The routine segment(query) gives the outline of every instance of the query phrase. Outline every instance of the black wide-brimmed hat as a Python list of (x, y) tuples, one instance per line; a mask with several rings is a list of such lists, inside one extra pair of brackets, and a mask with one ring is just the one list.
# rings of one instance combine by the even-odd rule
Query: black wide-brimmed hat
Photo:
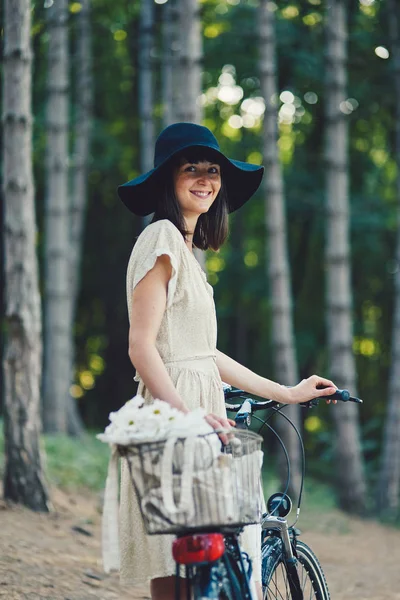
[(118, 195), (127, 208), (137, 215), (142, 216), (148, 215), (155, 211), (164, 170), (168, 165), (178, 154), (187, 149), (197, 148), (201, 149), (207, 148), (221, 166), (222, 175), (228, 198), (229, 212), (233, 212), (250, 199), (260, 185), (262, 179), (264, 168), (261, 166), (229, 159), (221, 152), (216, 138), (208, 128), (192, 123), (176, 123), (164, 129), (159, 136), (155, 145), (154, 168), (146, 173), (118, 187)]

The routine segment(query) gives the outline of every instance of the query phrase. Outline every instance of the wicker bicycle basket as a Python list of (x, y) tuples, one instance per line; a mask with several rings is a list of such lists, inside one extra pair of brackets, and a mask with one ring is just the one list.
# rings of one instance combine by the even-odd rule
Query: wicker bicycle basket
[(246, 430), (235, 430), (229, 437), (229, 444), (222, 445), (217, 434), (213, 433), (200, 436), (189, 436), (185, 438), (171, 438), (166, 440), (119, 447), (120, 454), (127, 459), (132, 482), (137, 495), (145, 526), (148, 534), (166, 534), (181, 533), (186, 530), (198, 530), (233, 526), (238, 527), (259, 522), (261, 517), (261, 491), (260, 478), (262, 461), (261, 436)]

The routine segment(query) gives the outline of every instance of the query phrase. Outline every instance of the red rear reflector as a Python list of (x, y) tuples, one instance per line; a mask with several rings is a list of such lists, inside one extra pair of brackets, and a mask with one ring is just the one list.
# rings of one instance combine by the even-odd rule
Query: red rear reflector
[(172, 552), (174, 560), (179, 564), (190, 564), (208, 562), (212, 562), (218, 559), (224, 554), (225, 548), (223, 534), (212, 533), (210, 534), (201, 534), (182, 537), (175, 539), (172, 546)]

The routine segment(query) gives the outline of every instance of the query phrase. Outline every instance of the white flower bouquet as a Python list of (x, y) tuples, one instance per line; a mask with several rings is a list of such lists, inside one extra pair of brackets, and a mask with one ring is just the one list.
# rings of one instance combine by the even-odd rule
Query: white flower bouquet
[(137, 395), (131, 399), (116, 412), (111, 412), (109, 416), (110, 423), (102, 434), (97, 435), (97, 438), (103, 442), (118, 445), (132, 445), (143, 442), (153, 442), (167, 439), (171, 437), (180, 437), (203, 435), (214, 432), (213, 428), (206, 422), (204, 409), (198, 408), (186, 414), (173, 407), (167, 402), (156, 399), (150, 404), (146, 404), (141, 396)]

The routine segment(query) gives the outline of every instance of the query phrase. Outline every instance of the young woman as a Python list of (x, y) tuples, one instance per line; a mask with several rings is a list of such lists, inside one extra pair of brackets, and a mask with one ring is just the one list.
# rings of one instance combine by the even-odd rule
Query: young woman
[[(213, 291), (193, 253), (193, 248), (218, 250), (226, 238), (228, 230), (228, 214), (243, 205), (259, 187), (263, 173), (262, 167), (228, 159), (222, 153), (214, 136), (207, 128), (192, 123), (177, 123), (165, 129), (156, 141), (154, 169), (119, 187), (118, 193), (125, 205), (138, 216), (154, 213), (153, 221), (140, 235), (133, 249), (127, 270), (127, 297), (130, 326), (129, 337), (129, 356), (137, 372), (138, 391), (149, 403), (154, 398), (159, 398), (185, 412), (200, 406), (206, 408), (208, 422), (215, 428), (231, 426), (226, 416), (221, 380), (250, 393), (284, 403), (299, 403), (315, 397), (332, 394), (336, 388), (331, 381), (314, 375), (289, 389), (256, 374), (217, 349), (217, 330)], [(175, 566), (171, 553), (172, 536), (146, 536), (137, 500), (125, 465), (123, 465), (121, 484), (120, 531), (121, 549), (121, 579), (123, 583), (140, 584), (151, 580), (152, 600), (174, 600)], [(247, 535), (246, 548), (254, 562), (255, 581), (261, 581), (260, 548), (260, 535)]]

